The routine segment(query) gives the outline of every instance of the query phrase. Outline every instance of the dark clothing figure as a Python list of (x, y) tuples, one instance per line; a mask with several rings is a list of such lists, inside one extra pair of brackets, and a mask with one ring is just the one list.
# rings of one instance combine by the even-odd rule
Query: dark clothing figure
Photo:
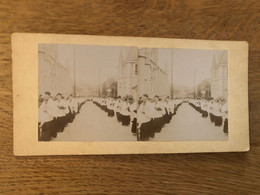
[(152, 135), (150, 131), (152, 128), (152, 119), (151, 121), (144, 123), (141, 124), (140, 131), (140, 141), (149, 141), (149, 137)]
[(117, 120), (118, 122), (122, 122), (122, 118), (120, 112), (116, 112)]
[(108, 109), (108, 117), (113, 117), (114, 115), (114, 111), (110, 109)]
[(153, 122), (153, 126), (154, 132), (158, 133), (162, 131), (161, 130), (163, 125), (163, 117), (158, 117), (160, 118), (154, 118)]
[(121, 114), (122, 125), (124, 126), (128, 126), (130, 123), (130, 116), (126, 115), (128, 116), (122, 115)]
[(136, 133), (137, 129), (137, 120), (135, 117), (132, 122), (131, 132), (134, 133)]
[(56, 130), (55, 129), (53, 125), (53, 121), (48, 121), (50, 122), (45, 122), (42, 127), (42, 132), (41, 141), (50, 141), (52, 136), (54, 133), (52, 133)]
[(222, 117), (220, 116), (214, 116), (215, 120), (215, 126), (221, 126), (223, 121), (222, 122)]
[(224, 133), (228, 133), (228, 119), (225, 119), (224, 124), (223, 131)]

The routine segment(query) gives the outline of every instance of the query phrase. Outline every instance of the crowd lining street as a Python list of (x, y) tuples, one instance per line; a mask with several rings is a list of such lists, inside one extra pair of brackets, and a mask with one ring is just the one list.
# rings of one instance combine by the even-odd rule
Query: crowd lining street
[[(214, 100), (184, 98), (180, 99), (172, 99), (167, 96), (164, 100), (157, 96), (150, 98), (146, 94), (136, 102), (131, 98), (100, 98), (96, 97), (87, 99), (85, 98), (76, 98), (71, 95), (65, 100), (60, 93), (54, 99), (49, 94), (45, 94), (45, 96), (40, 104), (39, 113), (39, 140), (42, 141), (133, 141), (150, 141), (201, 140), (227, 140), (228, 136), (228, 132), (227, 103)], [(50, 120), (46, 122), (46, 118)]]

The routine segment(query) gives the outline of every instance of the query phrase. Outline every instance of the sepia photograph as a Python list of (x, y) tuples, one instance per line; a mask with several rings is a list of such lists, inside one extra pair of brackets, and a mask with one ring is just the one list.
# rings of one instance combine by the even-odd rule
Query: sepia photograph
[(38, 141), (59, 142), (124, 142), (147, 141), (152, 142), (175, 141), (228, 141), (228, 50), (157, 48), (121, 46), (64, 44), (38, 44)]

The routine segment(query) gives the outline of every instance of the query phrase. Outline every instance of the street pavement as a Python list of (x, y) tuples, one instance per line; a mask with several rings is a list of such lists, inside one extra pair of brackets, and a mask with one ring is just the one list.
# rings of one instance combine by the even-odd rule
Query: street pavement
[(223, 132), (223, 127), (217, 127), (211, 122), (209, 117), (205, 118), (202, 118), (201, 114), (192, 107), (187, 103), (183, 103), (179, 108), (176, 114), (172, 118), (171, 122), (164, 127), (160, 133), (156, 133), (155, 137), (152, 141), (223, 141), (228, 140), (228, 136)]
[[(55, 141), (115, 141), (136, 141), (136, 137), (131, 132), (131, 126), (126, 127), (117, 122), (116, 117), (110, 118), (107, 115), (107, 114), (91, 102), (86, 102), (82, 107), (81, 111), (76, 117), (74, 121), (65, 128), (64, 132), (58, 133), (58, 137), (52, 140)], [(170, 123), (165, 125), (161, 132), (155, 134), (155, 138), (149, 140), (152, 141), (212, 141), (217, 140), (219, 141), (228, 140), (228, 136), (224, 134), (221, 127), (217, 127), (212, 123), (211, 123), (209, 118), (202, 118), (200, 114), (187, 103), (183, 103), (179, 108), (176, 115), (174, 115)]]
[(79, 114), (77, 114), (73, 122), (66, 127), (63, 132), (59, 133), (56, 139), (53, 139), (53, 141), (136, 141), (136, 137), (132, 135), (131, 130), (131, 126), (126, 127), (117, 122), (116, 117), (111, 118), (107, 116), (107, 113), (102, 110), (94, 104), (89, 101), (83, 105)]

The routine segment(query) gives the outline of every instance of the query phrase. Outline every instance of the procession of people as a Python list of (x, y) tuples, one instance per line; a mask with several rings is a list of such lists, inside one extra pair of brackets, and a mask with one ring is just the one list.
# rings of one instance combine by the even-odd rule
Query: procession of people
[(40, 95), (38, 101), (38, 108), (39, 106), (38, 113), (39, 117), (38, 124), (38, 141), (49, 141), (57, 137), (57, 134), (63, 132), (65, 128), (70, 123), (72, 123), (75, 117), (79, 112), (82, 106), (85, 102), (87, 98), (79, 97), (75, 97), (71, 94), (66, 98), (60, 93), (56, 94), (56, 97), (52, 96), (50, 92), (45, 92), (44, 95)]
[(57, 137), (57, 134), (63, 132), (69, 124), (73, 122), (81, 107), (87, 100), (90, 100), (111, 118), (115, 117), (118, 123), (119, 123), (123, 126), (129, 126), (129, 133), (137, 137), (137, 141), (147, 141), (152, 140), (156, 135), (162, 131), (166, 125), (172, 122), (172, 118), (177, 114), (178, 109), (183, 103), (188, 104), (200, 114), (202, 118), (209, 118), (213, 125), (223, 128), (223, 132), (227, 134), (228, 132), (228, 119), (227, 102), (223, 99), (183, 98), (171, 98), (168, 96), (164, 98), (158, 96), (150, 97), (146, 94), (136, 100), (130, 96), (123, 97), (119, 96), (115, 98), (111, 97), (93, 97), (88, 99), (83, 97), (75, 97), (71, 94), (66, 97), (60, 93), (52, 96), (50, 92), (45, 92), (45, 94), (39, 96), (39, 108), (38, 137), (39, 141), (49, 141)]
[(92, 99), (93, 103), (105, 112), (106, 112), (108, 117), (116, 117), (117, 121), (123, 126), (130, 126), (129, 130), (133, 135), (137, 136), (137, 141), (147, 141), (153, 139), (156, 135), (156, 134), (161, 132), (165, 126), (171, 122), (178, 109), (183, 103), (187, 103), (195, 109), (203, 118), (207, 118), (216, 126), (223, 126), (223, 132), (228, 134), (227, 102), (218, 100), (208, 99), (194, 98), (171, 98), (168, 96), (163, 99), (158, 96), (150, 97), (146, 94), (145, 94), (137, 100), (135, 100), (129, 96), (124, 97), (118, 96), (117, 98), (107, 97), (96, 97)]
[(160, 133), (166, 124), (170, 123), (171, 119), (176, 113), (179, 107), (183, 101), (182, 99), (172, 99), (169, 97), (162, 99), (158, 96), (151, 98), (146, 94), (145, 94), (137, 100), (135, 100), (130, 96), (123, 97), (119, 96), (117, 98), (105, 97), (96, 97), (92, 99), (93, 103), (101, 109), (106, 112), (108, 117), (116, 117), (117, 121), (123, 126), (130, 126), (130, 130), (132, 134), (137, 136), (137, 141), (147, 141), (150, 139), (154, 138), (156, 133)]
[(219, 127), (222, 126), (223, 126), (223, 131), (224, 133), (228, 133), (228, 110), (227, 101), (224, 99), (218, 98), (220, 99), (212, 99), (214, 98), (206, 99), (197, 98), (195, 99), (189, 99), (189, 105), (190, 105), (197, 111), (201, 114), (203, 118), (209, 118), (209, 119), (214, 125)]

